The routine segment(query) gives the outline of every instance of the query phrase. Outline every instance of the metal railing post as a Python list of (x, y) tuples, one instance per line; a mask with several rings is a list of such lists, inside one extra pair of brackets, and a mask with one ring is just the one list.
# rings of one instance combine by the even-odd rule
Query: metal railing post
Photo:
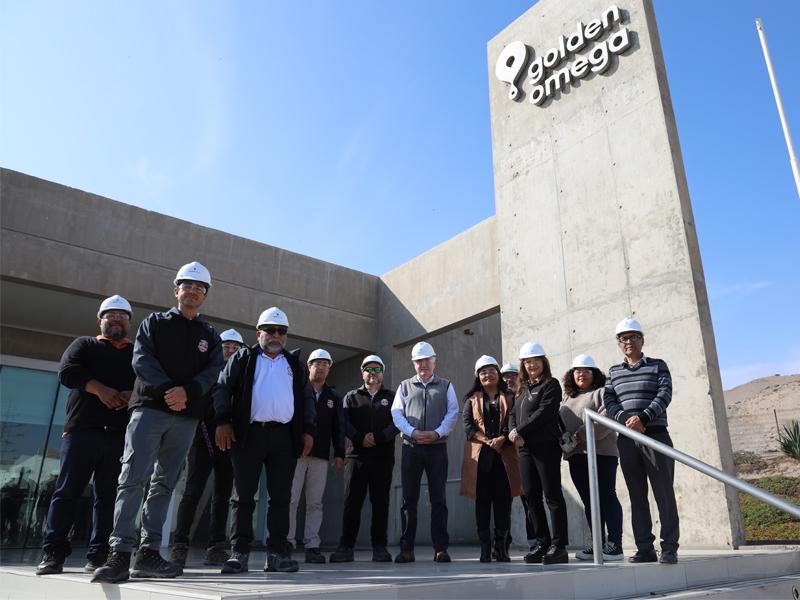
[(602, 542), (602, 524), (600, 514), (600, 506), (598, 485), (596, 443), (594, 428), (590, 411), (586, 411), (584, 418), (587, 450), (588, 474), (589, 479), (592, 540), (594, 565), (603, 565)]

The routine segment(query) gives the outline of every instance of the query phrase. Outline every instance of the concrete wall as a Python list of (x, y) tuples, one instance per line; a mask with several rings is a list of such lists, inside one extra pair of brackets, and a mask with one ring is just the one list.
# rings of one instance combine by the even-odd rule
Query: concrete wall
[[(705, 461), (732, 472), (733, 466), (715, 347), (698, 246), (654, 14), (650, 0), (624, 0), (618, 3), (633, 39), (632, 48), (614, 60), (606, 74), (587, 77), (540, 107), (529, 102), (531, 86), (523, 80), (521, 101), (508, 99), (508, 85), (495, 79), (495, 64), (505, 45), (518, 40), (534, 48), (538, 57), (557, 44), (559, 36), (575, 32), (577, 23), (600, 17), (610, 3), (606, 0), (559, 1), (542, 0), (489, 42), (488, 49), (498, 239), (502, 241), (498, 257), (504, 355), (512, 356), (525, 340), (540, 340), (550, 355), (555, 373), (563, 374), (574, 354), (590, 352), (603, 368), (621, 360), (614, 341), (614, 324), (628, 314), (640, 319), (646, 329), (646, 353), (666, 359), (672, 370), (675, 394), (669, 412), (674, 445)], [(678, 465), (675, 482), (683, 544), (719, 546), (738, 544), (742, 539), (741, 520), (736, 497), (708, 478)], [(582, 514), (572, 510), (570, 521), (581, 522)]]

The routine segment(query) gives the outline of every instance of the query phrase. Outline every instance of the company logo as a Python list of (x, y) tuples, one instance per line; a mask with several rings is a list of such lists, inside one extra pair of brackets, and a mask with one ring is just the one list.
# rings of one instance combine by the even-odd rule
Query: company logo
[(205, 353), (208, 350), (209, 346), (208, 341), (204, 339), (201, 339), (198, 344), (198, 349), (201, 353)]
[(328, 399), (326, 405), (327, 403), (327, 407), (331, 409), (334, 407), (334, 403), (332, 399)]
[[(615, 4), (604, 11), (600, 18), (593, 19), (586, 24), (579, 20), (573, 33), (559, 36), (556, 46), (537, 56), (535, 50), (518, 41), (514, 41), (505, 47), (498, 58), (495, 69), (496, 78), (510, 85), (508, 96), (512, 101), (522, 98), (522, 90), (518, 83), (526, 72), (527, 83), (532, 86), (528, 95), (530, 103), (541, 106), (558, 92), (565, 90), (590, 74), (601, 74), (608, 70), (615, 56), (623, 53), (632, 46), (631, 32), (625, 27), (620, 27), (624, 16)], [(614, 33), (604, 40), (605, 35), (615, 29)]]
[(385, 407), (389, 405), (389, 403), (388, 399), (385, 398), (380, 401), (380, 404)]

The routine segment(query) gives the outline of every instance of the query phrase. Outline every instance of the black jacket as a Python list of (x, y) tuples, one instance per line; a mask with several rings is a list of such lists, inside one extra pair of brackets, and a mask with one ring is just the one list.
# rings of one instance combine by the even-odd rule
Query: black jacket
[(313, 447), (310, 455), (320, 459), (329, 460), (330, 456), (330, 447), (333, 445), (334, 457), (345, 458), (345, 440), (342, 405), (342, 400), (335, 389), (325, 384), (320, 395), (315, 404), (316, 410), (316, 430)]
[[(218, 382), (212, 392), (217, 425), (229, 423), (233, 425), (238, 445), (245, 445), (250, 422), (253, 384), (258, 356), (262, 351), (259, 344), (249, 347), (245, 346), (229, 359), (219, 376)], [(308, 373), (296, 355), (283, 349), (283, 353), (292, 370), (293, 378), (294, 411), (290, 424), (294, 454), (298, 457), (302, 454), (304, 432), (314, 436), (316, 430), (315, 422), (316, 418), (314, 395), (308, 379)]]
[(105, 406), (96, 395), (90, 393), (84, 389), (87, 383), (92, 379), (119, 391), (129, 391), (133, 389), (135, 377), (131, 364), (133, 353), (133, 344), (129, 344), (123, 348), (116, 348), (109, 340), (86, 336), (78, 338), (71, 343), (62, 356), (58, 375), (60, 383), (71, 390), (67, 401), (66, 416), (64, 431), (69, 432), (74, 430), (107, 428), (124, 432), (128, 421), (128, 412), (124, 410), (114, 410)]
[(142, 322), (138, 330), (133, 351), (133, 369), (137, 375), (129, 405), (130, 409), (142, 406), (174, 413), (165, 403), (164, 394), (168, 388), (183, 386), (187, 395), (187, 407), (176, 414), (198, 419), (205, 417), (209, 392), (224, 364), (220, 337), (209, 323), (200, 315), (193, 319), (187, 319), (174, 307), (167, 312), (153, 313)]
[(550, 378), (547, 382), (524, 386), (522, 393), (516, 397), (509, 421), (509, 429), (515, 429), (523, 438), (526, 445), (549, 441), (557, 441), (559, 434), (558, 427), (559, 411), (562, 394), (561, 386), (556, 378)]
[[(344, 418), (347, 437), (351, 439), (353, 446), (350, 457), (363, 459), (376, 458), (394, 458), (395, 438), (399, 432), (394, 424), (391, 414), (391, 407), (396, 392), (382, 387), (372, 399), (367, 389), (363, 386), (347, 393), (344, 400)], [(368, 433), (373, 433), (376, 442), (375, 446), (368, 448), (363, 447), (363, 438)]]

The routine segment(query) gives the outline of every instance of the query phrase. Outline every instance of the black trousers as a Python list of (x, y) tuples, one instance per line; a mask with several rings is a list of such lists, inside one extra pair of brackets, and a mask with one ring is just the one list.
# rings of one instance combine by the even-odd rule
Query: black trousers
[(93, 475), (93, 522), (87, 557), (103, 561), (109, 553), (109, 537), (113, 528), (113, 518), (118, 479), (121, 468), (120, 460), (124, 447), (125, 430), (107, 431), (99, 429), (74, 430), (62, 438), (60, 459), (61, 467), (49, 507), (47, 518), (47, 527), (42, 551), (65, 557), (71, 554), (71, 545), (68, 537), (74, 523), (77, 502)]
[[(560, 467), (562, 452), (556, 440), (526, 444), (520, 449), (520, 468), (523, 487), (528, 505), (528, 517), (533, 528), (534, 538), (544, 545), (566, 546), (568, 542), (567, 509), (561, 486)], [(553, 526), (552, 536), (548, 525), (543, 502), (543, 493), (547, 504)]]
[(476, 491), (475, 512), (478, 532), (490, 530), (490, 519), (493, 511), (495, 530), (508, 532), (510, 525), (510, 510), (512, 498), (506, 469), (498, 452), (484, 445), (481, 449), (481, 453), (487, 453), (490, 467), (485, 470), (481, 468), (480, 460), (476, 484)]
[[(617, 444), (620, 456), (620, 464), (629, 494), (631, 505), (632, 526), (637, 549), (641, 551), (652, 551), (655, 538), (652, 532), (652, 522), (648, 500), (648, 479), (656, 502), (661, 523), (660, 534), (662, 551), (677, 551), (679, 535), (679, 520), (673, 485), (674, 481), (674, 460), (664, 455), (639, 446), (632, 440), (624, 436), (619, 436)], [(650, 438), (672, 446), (672, 441), (667, 431), (647, 433)]]
[(178, 508), (176, 529), (173, 535), (173, 543), (188, 544), (190, 529), (207, 482), (212, 470), (214, 474), (214, 486), (211, 503), (208, 547), (226, 542), (226, 528), (233, 482), (233, 471), (229, 452), (221, 452), (214, 442), (214, 427), (207, 429), (208, 441), (202, 430), (203, 422), (199, 426), (187, 458), (187, 476), (185, 489)]
[(345, 497), (342, 532), (340, 546), (350, 548), (354, 548), (360, 527), (361, 511), (368, 492), (372, 509), (372, 516), (370, 533), (372, 546), (387, 546), (388, 517), (394, 456), (388, 458), (363, 460), (356, 458), (348, 458), (345, 465)]
[(267, 515), (267, 527), (269, 534), (268, 551), (282, 553), (286, 551), (289, 525), (289, 511), (293, 476), (297, 460), (293, 451), (290, 427), (286, 425), (266, 429), (251, 423), (244, 445), (234, 444), (232, 456), (234, 479), (234, 493), (231, 503), (234, 529), (232, 539), (234, 551), (248, 553), (253, 539), (252, 519), (262, 466), (266, 469), (269, 499)]
[(435, 551), (447, 550), (449, 543), (449, 536), (447, 528), (448, 512), (446, 501), (446, 488), (448, 461), (446, 443), (427, 445), (402, 445), (401, 473), (403, 501), (401, 508), (401, 524), (402, 530), (400, 545), (402, 550), (414, 550), (417, 525), (417, 507), (420, 494), (421, 480), (423, 471), (427, 477), (429, 498), (431, 506), (431, 537)]
[[(601, 529), (604, 543), (606, 538), (605, 527), (608, 532), (608, 540), (620, 546), (622, 542), (622, 522), (623, 518), (621, 505), (616, 495), (616, 476), (618, 461), (616, 456), (597, 455), (598, 483), (601, 522)], [(584, 505), (584, 510), (588, 523), (591, 529), (591, 515), (590, 492), (587, 455), (580, 453), (571, 456), (567, 459), (571, 478)]]

